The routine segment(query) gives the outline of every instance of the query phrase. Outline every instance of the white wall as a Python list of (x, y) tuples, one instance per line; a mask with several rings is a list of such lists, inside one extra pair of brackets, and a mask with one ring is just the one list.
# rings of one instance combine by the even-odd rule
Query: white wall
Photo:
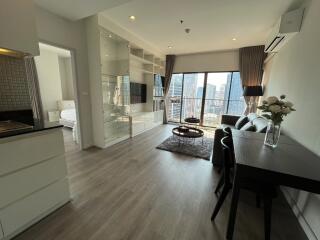
[[(319, 17), (320, 1), (314, 0), (307, 6), (301, 32), (292, 39), (271, 61), (267, 63), (266, 70), (267, 72), (265, 80), (266, 88), (265, 96), (274, 95), (286, 94), (291, 101), (295, 103), (296, 111), (286, 118), (283, 124), (284, 130), (288, 134), (314, 152), (320, 156), (320, 129), (319, 125), (320, 111), (319, 102), (320, 104), (320, 63), (319, 59), (320, 53), (320, 38)], [(292, 190), (287, 189), (288, 195), (291, 199), (298, 218), (310, 239), (320, 239), (320, 197), (316, 195), (305, 192)], [(307, 159), (301, 159), (301, 161), (307, 161)]]
[(57, 105), (57, 101), (62, 100), (62, 90), (58, 57), (56, 53), (46, 50), (40, 49), (40, 56), (34, 58), (36, 63), (39, 82), (41, 96), (44, 113), (44, 118), (48, 121), (48, 111), (54, 111), (58, 109)]
[(175, 73), (186, 72), (191, 72), (222, 71), (237, 71), (239, 68), (239, 50), (229, 50), (227, 51), (221, 51), (213, 52), (201, 53), (182, 55), (177, 55), (174, 70)]
[(62, 91), (62, 96), (63, 100), (74, 100), (74, 88), (73, 83), (72, 66), (71, 57), (59, 57), (58, 59), (59, 63), (59, 67), (61, 83)]
[(83, 21), (75, 21), (77, 22), (70, 21), (48, 12), (40, 8), (36, 8), (36, 20), (39, 40), (65, 48), (72, 49), (75, 56), (75, 74), (77, 81), (77, 87), (78, 105), (81, 131), (82, 147), (86, 148), (92, 145), (92, 130), (91, 107), (91, 103), (89, 94), (90, 90), (89, 85), (88, 60), (87, 54), (86, 33), (85, 26)]

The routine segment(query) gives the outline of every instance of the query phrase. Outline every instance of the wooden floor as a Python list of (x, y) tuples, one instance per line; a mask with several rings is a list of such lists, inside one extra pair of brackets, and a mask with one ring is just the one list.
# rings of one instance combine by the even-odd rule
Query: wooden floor
[[(136, 137), (103, 150), (93, 148), (86, 151), (81, 151), (71, 142), (66, 142), (66, 156), (69, 172), (72, 201), (32, 227), (17, 237), (16, 240), (125, 240), (186, 240), (220, 240), (224, 239), (230, 201), (230, 195), (216, 219), (215, 223), (211, 223), (210, 218), (213, 207), (217, 200), (213, 190), (217, 183), (218, 175), (209, 161), (163, 151), (154, 148), (169, 136), (172, 126), (168, 125), (159, 127)], [(241, 192), (234, 239), (253, 240), (263, 239), (263, 210), (255, 208), (255, 197), (252, 193)], [(272, 221), (272, 240), (307, 240), (297, 221), (283, 197), (279, 197), (274, 203)]]

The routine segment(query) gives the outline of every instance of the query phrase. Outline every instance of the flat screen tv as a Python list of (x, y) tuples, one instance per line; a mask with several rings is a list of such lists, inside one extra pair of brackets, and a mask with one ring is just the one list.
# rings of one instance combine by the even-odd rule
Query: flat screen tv
[(148, 85), (139, 83), (131, 82), (130, 83), (130, 98), (131, 104), (144, 103), (146, 103), (147, 93), (147, 86)]

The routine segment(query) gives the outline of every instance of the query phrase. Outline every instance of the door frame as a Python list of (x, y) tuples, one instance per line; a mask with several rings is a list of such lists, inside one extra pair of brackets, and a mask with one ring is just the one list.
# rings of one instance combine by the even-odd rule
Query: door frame
[(79, 99), (80, 93), (79, 95), (80, 90), (78, 84), (78, 79), (76, 63), (77, 62), (76, 57), (76, 50), (67, 46), (65, 46), (61, 44), (54, 43), (43, 39), (39, 39), (39, 43), (42, 43), (48, 45), (66, 50), (70, 52), (71, 56), (72, 77), (73, 82), (74, 102), (75, 100), (76, 116), (77, 126), (79, 146), (80, 150), (83, 150), (83, 135), (82, 126), (80, 118), (80, 106)]

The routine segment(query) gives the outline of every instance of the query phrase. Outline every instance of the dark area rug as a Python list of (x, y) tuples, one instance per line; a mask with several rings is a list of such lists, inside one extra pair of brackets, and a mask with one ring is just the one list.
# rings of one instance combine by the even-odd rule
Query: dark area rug
[(202, 138), (192, 139), (186, 139), (180, 138), (180, 144), (179, 142), (179, 138), (177, 137), (172, 136), (168, 138), (158, 146), (157, 145), (157, 149), (159, 149), (177, 153), (179, 153), (195, 157), (200, 158), (207, 160), (210, 160), (210, 158), (213, 148), (213, 139), (204, 137), (202, 140)]

